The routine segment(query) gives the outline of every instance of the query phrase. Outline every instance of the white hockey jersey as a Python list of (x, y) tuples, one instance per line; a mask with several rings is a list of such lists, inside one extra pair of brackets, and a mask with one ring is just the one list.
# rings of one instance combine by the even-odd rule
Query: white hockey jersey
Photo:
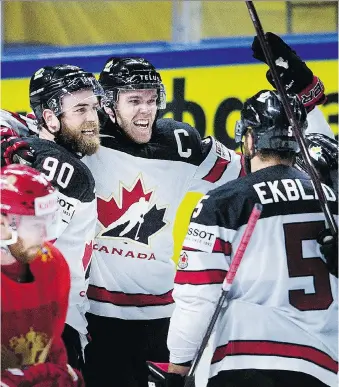
[[(61, 218), (62, 222), (59, 228), (59, 235), (54, 244), (62, 253), (70, 266), (71, 280), (71, 287), (68, 312), (66, 322), (82, 334), (87, 334), (87, 322), (85, 318), (85, 314), (89, 308), (88, 300), (86, 294), (88, 286), (89, 271), (92, 252), (94, 235), (97, 217), (97, 203), (95, 199), (95, 189), (94, 180), (89, 170), (76, 155), (56, 143), (36, 137), (25, 137), (35, 152), (36, 158), (32, 166), (45, 174), (46, 178), (51, 181), (54, 186), (58, 188), (58, 199), (62, 212)], [(21, 137), (39, 133), (34, 120), (15, 113), (0, 110), (0, 125), (14, 129)]]
[[(307, 175), (291, 167), (280, 165), (260, 170), (210, 192), (200, 200), (193, 213), (178, 265), (173, 295), (176, 305), (171, 321), (168, 338), (171, 363), (182, 364), (192, 360), (200, 344), (221, 293), (221, 286), (239, 244), (254, 203), (263, 203), (263, 210), (241, 262), (228, 296), (228, 306), (223, 308), (215, 329), (215, 337), (210, 377), (217, 375), (221, 370), (248, 369), (275, 369), (302, 372), (313, 376), (330, 386), (337, 386), (338, 356), (338, 279), (329, 273), (316, 241), (317, 236), (325, 227), (324, 217), (311, 181)], [(337, 219), (338, 205), (335, 194), (329, 187), (324, 186), (330, 209)]]
[(173, 250), (173, 226), (177, 210), (185, 194), (190, 190), (196, 190), (203, 193), (218, 185), (237, 178), (242, 170), (240, 155), (224, 147), (221, 143), (210, 137), (202, 141), (197, 131), (188, 125), (168, 119), (157, 120), (157, 127), (149, 143), (140, 145), (134, 143), (115, 133), (117, 137), (102, 135), (100, 150), (96, 154), (83, 159), (95, 178), (98, 201), (98, 219), (88, 294), (90, 302), (90, 312), (98, 315), (126, 319), (153, 319), (169, 317), (173, 310), (172, 292), (175, 272), (175, 266), (172, 260)]

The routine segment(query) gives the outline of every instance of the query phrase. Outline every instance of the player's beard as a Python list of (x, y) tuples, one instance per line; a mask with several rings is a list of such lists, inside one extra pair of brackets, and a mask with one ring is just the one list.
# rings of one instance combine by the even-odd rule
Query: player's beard
[(17, 261), (23, 264), (28, 264), (30, 263), (36, 258), (38, 253), (41, 249), (41, 244), (26, 246), (25, 245), (24, 241), (19, 237), (17, 242), (13, 244), (8, 246), (9, 248), (10, 253), (14, 256)]
[[(63, 119), (61, 119), (61, 130), (59, 134), (59, 138), (61, 142), (71, 148), (73, 151), (81, 153), (83, 155), (92, 155), (98, 151), (100, 145), (99, 130), (99, 125), (94, 122), (87, 122), (83, 123), (80, 127), (74, 127), (67, 125)], [(82, 132), (87, 130), (93, 130), (93, 135), (87, 135)]]

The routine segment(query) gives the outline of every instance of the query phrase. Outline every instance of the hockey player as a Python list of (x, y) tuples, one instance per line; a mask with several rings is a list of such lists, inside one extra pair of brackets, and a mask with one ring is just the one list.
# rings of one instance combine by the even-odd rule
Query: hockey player
[[(62, 209), (62, 220), (55, 246), (63, 253), (70, 267), (71, 273), (71, 292), (64, 336), (71, 366), (81, 367), (82, 355), (78, 331), (83, 342), (87, 333), (85, 316), (88, 306), (86, 295), (91, 254), (97, 216), (94, 180), (90, 172), (80, 159), (84, 155), (92, 154), (99, 148), (99, 122), (97, 112), (99, 104), (98, 97), (103, 94), (102, 88), (92, 73), (88, 73), (79, 67), (67, 65), (59, 65), (52, 67), (44, 67), (34, 73), (30, 81), (30, 103), (38, 123), (37, 128), (36, 121), (2, 110), (0, 117), (3, 157), (4, 163), (20, 162), (28, 163), (43, 173), (58, 189), (58, 202)], [(36, 132), (38, 136), (21, 139), (14, 136), (21, 134)]]
[[(176, 305), (171, 321), (168, 339), (170, 354), (169, 376), (167, 386), (183, 387), (185, 375), (200, 343), (221, 292), (221, 285), (238, 246), (251, 211), (255, 203), (262, 203), (263, 210), (236, 275), (229, 294), (227, 307), (223, 308), (216, 327), (216, 336), (208, 386), (236, 387), (305, 387), (336, 386), (338, 365), (338, 331), (337, 278), (329, 273), (316, 241), (319, 234), (325, 227), (325, 219), (312, 183), (307, 175), (292, 167), (298, 146), (283, 108), (280, 98), (275, 91), (263, 90), (247, 100), (241, 112), (241, 119), (237, 124), (236, 141), (243, 140), (243, 153), (249, 162), (250, 173), (242, 178), (211, 191), (201, 200), (192, 214), (191, 221), (182, 251), (182, 258), (178, 265), (173, 295)], [(306, 127), (306, 112), (296, 95), (289, 94), (288, 99), (300, 127)], [(322, 185), (330, 206), (337, 219), (338, 210), (336, 196), (329, 186)], [(210, 243), (206, 245), (203, 235), (210, 235)]]
[[(104, 123), (101, 129), (101, 147), (95, 155), (84, 158), (84, 162), (89, 168), (95, 178), (98, 200), (98, 221), (88, 295), (91, 306), (88, 316), (89, 330), (92, 340), (86, 349), (86, 369), (88, 373), (88, 386), (147, 386), (148, 371), (145, 360), (152, 359), (162, 361), (168, 361), (166, 341), (169, 321), (173, 308), (172, 292), (175, 269), (172, 259), (173, 249), (173, 226), (178, 206), (189, 189), (204, 192), (215, 186), (236, 178), (242, 173), (240, 155), (226, 148), (212, 137), (202, 140), (196, 130), (187, 124), (168, 119), (157, 119), (158, 110), (165, 107), (165, 91), (159, 74), (151, 63), (141, 58), (110, 58), (98, 78), (105, 91), (104, 104)], [(112, 174), (112, 165), (118, 167), (119, 173)]]
[[(272, 53), (281, 81), (287, 92), (297, 93), (308, 113), (308, 126), (305, 139), (312, 162), (321, 181), (330, 186), (337, 195), (338, 193), (338, 143), (328, 125), (324, 125), (322, 116), (316, 105), (325, 103), (327, 98), (324, 92), (324, 86), (320, 79), (316, 76), (313, 73), (292, 48), (287, 45), (280, 37), (268, 31), (266, 38), (271, 48)], [(318, 238), (322, 245), (321, 250), (326, 256), (330, 272), (338, 277), (338, 253), (337, 239), (333, 239), (330, 235), (329, 230), (325, 230), (323, 234)], [(261, 61), (267, 63), (260, 44), (259, 39), (255, 36), (252, 46), (253, 57)], [(306, 172), (308, 172), (302, 157), (299, 151), (296, 157), (295, 167)], [(266, 74), (267, 79), (274, 88), (275, 86), (270, 69)]]
[(82, 376), (67, 364), (67, 354), (61, 336), (65, 322), (70, 286), (70, 272), (66, 261), (57, 248), (46, 240), (54, 238), (57, 224), (58, 202), (57, 192), (41, 173), (30, 167), (21, 165), (10, 165), (1, 169), (1, 313), (1, 387), (31, 386), (42, 387), (62, 386), (67, 387), (84, 386)]

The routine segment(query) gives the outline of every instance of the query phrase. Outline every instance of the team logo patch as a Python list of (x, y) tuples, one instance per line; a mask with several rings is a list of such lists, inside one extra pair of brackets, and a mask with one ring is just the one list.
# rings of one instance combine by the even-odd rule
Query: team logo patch
[(165, 227), (167, 223), (164, 219), (166, 208), (165, 206), (160, 206), (153, 201), (154, 193), (154, 189), (148, 190), (144, 188), (144, 184), (140, 176), (130, 188), (128, 188), (121, 184), (119, 197), (117, 201), (113, 196), (108, 200), (98, 197), (98, 218), (104, 229), (96, 236), (103, 238), (116, 238), (120, 239), (125, 238), (145, 245), (149, 245), (151, 236), (153, 236)]
[(231, 159), (230, 154), (225, 146), (221, 144), (218, 140), (215, 140), (215, 146), (216, 154), (223, 159), (230, 161)]
[[(33, 327), (30, 327), (28, 332), (24, 335), (23, 333), (19, 336), (14, 336), (9, 339), (9, 347), (7, 348), (2, 344), (2, 359), (3, 360), (2, 366), (9, 368), (16, 367), (20, 365), (24, 366), (28, 366), (40, 363), (44, 363), (49, 353), (52, 342), (52, 339), (44, 332), (36, 332)], [(20, 374), (14, 371), (13, 375), (18, 375)]]
[(47, 246), (43, 246), (39, 251), (38, 253), (38, 257), (40, 258), (42, 262), (48, 262), (52, 260), (53, 258), (52, 252), (51, 251)]
[(186, 252), (182, 252), (179, 259), (178, 263), (178, 267), (181, 269), (186, 269), (188, 265), (188, 256)]

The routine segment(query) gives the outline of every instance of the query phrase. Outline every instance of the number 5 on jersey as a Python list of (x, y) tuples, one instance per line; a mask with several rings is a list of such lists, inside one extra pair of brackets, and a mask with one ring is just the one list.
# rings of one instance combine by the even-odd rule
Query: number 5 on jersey
[(210, 195), (204, 195), (199, 201), (196, 206), (192, 214), (192, 218), (194, 218), (198, 217), (203, 207), (203, 205), (202, 201), (208, 199)]

